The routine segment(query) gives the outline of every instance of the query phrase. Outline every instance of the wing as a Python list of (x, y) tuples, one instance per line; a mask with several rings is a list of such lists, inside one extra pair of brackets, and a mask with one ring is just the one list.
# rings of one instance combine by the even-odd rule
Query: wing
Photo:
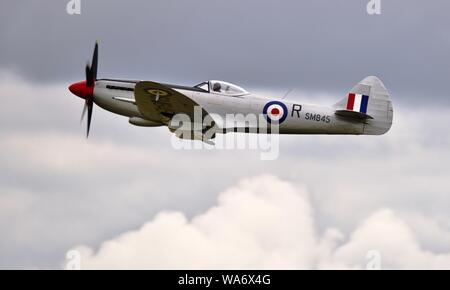
[[(142, 115), (149, 120), (168, 124), (174, 115), (182, 113), (188, 115), (194, 121), (194, 111), (196, 107), (201, 108), (199, 105), (190, 98), (183, 94), (171, 88), (156, 82), (146, 81), (141, 81), (136, 84), (134, 93), (137, 106)], [(202, 107), (202, 120), (208, 114)]]

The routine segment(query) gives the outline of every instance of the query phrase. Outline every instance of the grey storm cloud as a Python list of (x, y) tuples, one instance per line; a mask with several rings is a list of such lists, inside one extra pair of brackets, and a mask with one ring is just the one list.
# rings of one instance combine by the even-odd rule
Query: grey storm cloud
[(81, 0), (82, 15), (67, 15), (65, 8), (68, 1), (7, 1), (0, 3), (0, 67), (18, 72), (31, 80), (50, 82), (82, 79), (85, 62), (89, 59), (95, 39), (100, 41), (100, 77), (120, 77), (192, 84), (208, 79), (222, 79), (234, 82), (246, 87), (284, 88), (300, 88), (342, 93), (366, 75), (378, 75), (396, 93), (406, 100), (423, 101), (431, 98), (436, 102), (447, 102), (447, 86), (450, 76), (450, 37), (448, 33), (450, 2), (444, 0), (428, 1), (411, 0), (382, 1), (382, 15), (372, 16), (366, 14), (366, 0), (338, 0), (272, 1), (260, 0), (238, 1), (197, 0), (185, 1), (132, 1)]

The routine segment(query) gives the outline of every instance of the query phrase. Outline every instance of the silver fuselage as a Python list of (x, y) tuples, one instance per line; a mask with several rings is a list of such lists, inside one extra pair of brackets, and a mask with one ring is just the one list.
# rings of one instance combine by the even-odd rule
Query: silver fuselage
[[(315, 105), (283, 100), (287, 108), (287, 115), (285, 119), (279, 126), (279, 134), (363, 134), (364, 123), (341, 118), (335, 114), (335, 109), (331, 106), (325, 106)], [(171, 88), (190, 98), (202, 107), (210, 114), (214, 114), (222, 117), (225, 119), (228, 115), (237, 114), (248, 115), (246, 114), (261, 115), (266, 104), (271, 101), (275, 101), (278, 99), (270, 99), (251, 94), (236, 97), (210, 93), (188, 88), (182, 88), (178, 86)], [(131, 118), (145, 119), (145, 117), (141, 114), (137, 105), (133, 103), (134, 97), (133, 91), (136, 81), (99, 80), (95, 83), (94, 94), (94, 102), (100, 107), (110, 112)]]

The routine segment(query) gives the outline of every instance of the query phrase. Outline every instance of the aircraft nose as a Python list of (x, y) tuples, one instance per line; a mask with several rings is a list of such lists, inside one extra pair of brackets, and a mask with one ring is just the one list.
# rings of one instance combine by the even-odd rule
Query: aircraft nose
[(85, 80), (71, 84), (69, 87), (70, 92), (79, 97), (83, 99), (87, 99), (89, 97), (93, 96), (93, 85), (92, 87), (88, 87)]

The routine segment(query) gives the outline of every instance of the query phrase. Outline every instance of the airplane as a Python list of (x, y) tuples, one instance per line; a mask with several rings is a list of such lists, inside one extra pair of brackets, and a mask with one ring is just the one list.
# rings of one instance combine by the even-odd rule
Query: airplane
[[(380, 79), (374, 76), (367, 77), (353, 87), (341, 100), (330, 106), (307, 104), (276, 98), (268, 98), (253, 94), (236, 85), (227, 82), (216, 80), (205, 81), (193, 86), (176, 85), (149, 81), (110, 79), (97, 79), (98, 55), (98, 43), (96, 43), (91, 64), (85, 67), (86, 79), (69, 85), (69, 91), (86, 101), (82, 114), (82, 121), (87, 111), (87, 138), (89, 135), (94, 104), (112, 113), (127, 117), (132, 125), (147, 127), (167, 126), (176, 136), (182, 139), (199, 140), (211, 144), (217, 133), (240, 132), (250, 133), (305, 134), (379, 135), (385, 134), (391, 128), (393, 119), (393, 108), (388, 91)], [(244, 118), (228, 122), (229, 116), (259, 116), (256, 123)], [(181, 124), (183, 119), (189, 125)]]

